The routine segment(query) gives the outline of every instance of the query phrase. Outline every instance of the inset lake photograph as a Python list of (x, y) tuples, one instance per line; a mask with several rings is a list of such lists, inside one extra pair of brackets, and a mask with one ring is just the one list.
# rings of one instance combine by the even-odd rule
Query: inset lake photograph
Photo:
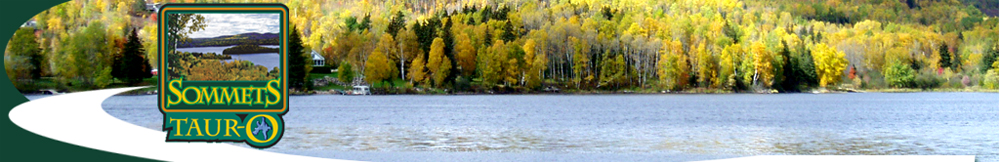
[(276, 78), (280, 69), (280, 14), (255, 14), (251, 13), (243, 14), (217, 14), (206, 13), (202, 14), (171, 14), (167, 19), (186, 22), (167, 27), (170, 28), (182, 28), (177, 30), (175, 43), (168, 59), (169, 78), (183, 78), (187, 80), (220, 81), (255, 80), (266, 80)]

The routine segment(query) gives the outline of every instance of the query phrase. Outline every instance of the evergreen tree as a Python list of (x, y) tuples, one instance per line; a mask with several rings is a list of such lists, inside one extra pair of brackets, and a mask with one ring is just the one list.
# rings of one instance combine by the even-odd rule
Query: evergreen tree
[(147, 59), (143, 57), (145, 51), (138, 37), (135, 29), (132, 29), (127, 39), (123, 49), (118, 57), (115, 58), (111, 75), (115, 78), (122, 80), (129, 84), (133, 84), (143, 81), (141, 80), (152, 76), (150, 66)]
[(986, 53), (983, 54), (983, 58), (982, 58), (980, 67), (982, 72), (987, 72), (998, 59), (999, 56), (1000, 58), (1000, 52), (998, 52), (997, 41), (993, 41), (993, 42), (988, 44), (989, 46), (984, 48), (986, 48)]
[(303, 47), (301, 38), (295, 26), (291, 26), (288, 36), (287, 52), (288, 62), (287, 69), (288, 74), (287, 83), (291, 89), (306, 90), (311, 89), (312, 85), (308, 78), (309, 78), (308, 73), (313, 68), (309, 65), (312, 61), (311, 56), (305, 52), (305, 48)]
[(402, 29), (405, 28), (405, 20), (404, 15), (401, 11), (397, 11), (397, 12), (393, 18), (392, 17), (391, 22), (387, 27), (386, 32), (387, 32), (394, 37), (393, 38), (397, 37), (397, 33)]
[(506, 21), (504, 26), (503, 27), (503, 35), (500, 37), (506, 42), (510, 42), (517, 38), (516, 37), (511, 21), (510, 23), (509, 19), (508, 21)]
[(786, 42), (782, 41), (783, 45), (779, 53), (783, 58), (784, 66), (782, 66), (782, 80), (779, 87), (779, 91), (786, 92), (797, 92), (801, 89), (798, 89), (798, 85), (803, 82), (800, 75), (800, 71), (797, 58), (791, 56)]
[(371, 15), (367, 13), (360, 23), (358, 27), (358, 30), (370, 30), (371, 26)]
[(940, 47), (939, 45), (939, 56), (940, 58), (939, 63), (941, 68), (944, 68), (951, 67), (951, 59), (948, 45), (943, 42), (942, 42)]
[[(446, 66), (453, 67), (457, 67), (457, 61), (452, 61), (456, 58), (454, 54), (454, 37), (451, 31), (453, 19), (451, 18), (447, 18), (446, 21), (439, 32), (440, 32), (439, 37), (443, 39), (444, 47), (443, 49), (444, 55), (450, 65)], [(460, 72), (458, 68), (450, 68), (445, 75), (446, 75), (444, 81), (453, 81), (457, 77)]]

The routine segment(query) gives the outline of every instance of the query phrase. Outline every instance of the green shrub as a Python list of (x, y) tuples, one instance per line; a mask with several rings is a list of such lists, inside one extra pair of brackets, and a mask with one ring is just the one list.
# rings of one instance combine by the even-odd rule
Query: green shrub
[(916, 76), (914, 80), (914, 84), (916, 88), (927, 89), (937, 88), (941, 86), (944, 81), (944, 80), (930, 73), (920, 73), (920, 75)]
[(910, 87), (913, 85), (915, 78), (915, 71), (910, 67), (899, 62), (892, 62), (890, 66), (885, 69), (884, 73), (886, 82), (889, 86), (897, 88)]

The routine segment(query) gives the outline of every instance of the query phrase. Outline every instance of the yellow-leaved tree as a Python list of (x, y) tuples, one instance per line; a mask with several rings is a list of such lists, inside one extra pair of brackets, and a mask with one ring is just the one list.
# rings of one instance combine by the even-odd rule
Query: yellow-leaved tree
[(718, 74), (717, 70), (719, 65), (716, 57), (712, 55), (710, 51), (706, 50), (706, 43), (703, 41), (697, 46), (693, 52), (698, 61), (697, 64), (698, 70), (697, 72), (698, 76), (697, 80), (699, 84), (703, 87), (717, 87), (718, 83), (714, 81)]
[(580, 88), (582, 84), (590, 82), (594, 77), (589, 71), (589, 49), (589, 45), (586, 40), (580, 40), (575, 37), (571, 36), (569, 38), (569, 43), (573, 46), (574, 54), (572, 58), (573, 62), (572, 67), (574, 75), (574, 81), (576, 82), (577, 88)]
[(431, 74), (431, 77), (434, 85), (440, 87), (445, 80), (448, 75), (451, 68), (451, 60), (444, 55), (444, 43), (442, 38), (435, 38), (430, 46), (430, 50), (428, 56), (427, 68)]
[(409, 77), (411, 82), (415, 85), (419, 85), (420, 84), (424, 81), (426, 77), (426, 73), (425, 69), (426, 63), (425, 54), (421, 53), (418, 53), (415, 59), (412, 61), (411, 66), (409, 70), (409, 75), (406, 76)]
[(658, 73), (660, 81), (665, 84), (667, 89), (678, 90), (684, 89), (688, 84), (690, 70), (690, 66), (687, 62), (688, 58), (683, 53), (683, 47), (681, 42), (677, 40), (669, 41), (664, 39), (663, 44), (660, 50), (661, 55), (658, 63)]
[(819, 83), (821, 87), (825, 87), (828, 85), (832, 85), (840, 82), (843, 72), (846, 68), (847, 64), (847, 61), (843, 52), (839, 51), (832, 47), (827, 46), (825, 43), (820, 43), (814, 46), (813, 61), (816, 68), (816, 73), (819, 78)]
[(471, 76), (475, 73), (476, 67), (476, 58), (477, 50), (473, 47), (471, 39), (468, 34), (461, 32), (456, 36), (455, 47), (456, 57), (457, 64), (461, 70), (463, 76)]
[(742, 48), (740, 44), (732, 44), (727, 46), (723, 49), (719, 59), (719, 75), (716, 82), (724, 89), (729, 89), (735, 86), (737, 74), (735, 72), (739, 65), (739, 59), (744, 53)]
[(384, 53), (384, 51), (393, 51), (391, 50), (386, 50), (382, 49), (382, 46), (378, 46), (368, 57), (369, 58), (365, 64), (364, 76), (365, 76), (364, 80), (367, 82), (372, 84), (384, 81), (391, 80), (392, 77), (397, 75), (398, 72), (393, 65), (395, 64), (394, 60), (388, 58), (387, 54)]
[(767, 50), (765, 46), (762, 41), (757, 41), (752, 44), (750, 51), (753, 55), (754, 59), (753, 62), (754, 68), (754, 72), (753, 83), (765, 87), (763, 88), (768, 88), (772, 85), (774, 76), (775, 76), (775, 71), (772, 63), (774, 59), (774, 57), (771, 51)]
[(526, 65), (527, 71), (525, 71), (525, 86), (528, 88), (536, 88), (541, 85), (544, 70), (547, 66), (547, 56), (543, 53), (539, 53), (538, 51), (545, 51), (543, 50), (538, 50), (536, 41), (533, 39), (528, 39), (522, 47), (525, 52), (524, 60)]

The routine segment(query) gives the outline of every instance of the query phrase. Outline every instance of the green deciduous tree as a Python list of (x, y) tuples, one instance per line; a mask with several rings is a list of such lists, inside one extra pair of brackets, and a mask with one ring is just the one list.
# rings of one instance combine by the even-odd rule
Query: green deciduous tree
[(178, 43), (188, 40), (187, 35), (201, 30), (204, 30), (207, 25), (205, 18), (199, 14), (170, 14), (166, 20), (167, 26), (166, 37), (168, 40), (167, 42), (171, 43), (169, 47), (176, 47)]
[(22, 57), (27, 59), (27, 67), (17, 67), (28, 71), (26, 78), (37, 79), (42, 75), (42, 64), (45, 59), (41, 53), (41, 49), (36, 37), (32, 28), (21, 28), (15, 32), (14, 37), (11, 38), (8, 47), (8, 54), (12, 57)]
[(886, 83), (893, 87), (900, 88), (908, 87), (912, 86), (915, 79), (916, 72), (909, 66), (904, 63), (900, 61), (893, 61), (885, 68), (884, 73)]
[(606, 58), (602, 61), (601, 70), (601, 77), (598, 86), (614, 86), (610, 88), (617, 88), (622, 83), (626, 76), (625, 75), (627, 66), (625, 64), (623, 55), (620, 54), (616, 55), (609, 54), (605, 54)]
[[(72, 34), (68, 39), (64, 39), (62, 44), (67, 45), (60, 49), (60, 58), (54, 58), (59, 66), (57, 72), (61, 83), (66, 86), (71, 86), (89, 88), (102, 88), (110, 84), (113, 80), (111, 75), (112, 53), (114, 52), (112, 40), (105, 31), (104, 26), (101, 22), (93, 21), (83, 29)], [(78, 81), (79, 84), (73, 84)]]
[(994, 61), (991, 67), (984, 75), (983, 79), (982, 84), (984, 88), (993, 89), (995, 90), (998, 89), (998, 85), (1000, 85), (1000, 80), (997, 79), (1000, 78), (1000, 70), (998, 70), (998, 62)]
[(353, 82), (355, 75), (352, 67), (350, 63), (345, 62), (340, 63), (337, 70), (338, 72), (338, 77), (337, 75), (338, 80), (342, 82), (347, 84), (351, 84)]
[(523, 54), (524, 56), (523, 48), (515, 42), (508, 42), (506, 47), (508, 51), (503, 58), (506, 64), (504, 64), (503, 69), (503, 79), (506, 85), (519, 85), (518, 81), (522, 80), (523, 68)]
[(32, 28), (23, 28), (16, 31), (14, 35), (11, 39), (6, 49), (4, 61), (5, 69), (9, 78), (18, 90), (26, 90), (32, 83), (34, 79), (38, 79), (41, 75), (44, 60), (40, 46), (36, 39)]
[(505, 57), (508, 50), (505, 43), (501, 40), (495, 40), (490, 47), (482, 54), (478, 55), (479, 59), (478, 68), (481, 74), (483, 80), (483, 84), (488, 86), (492, 86), (502, 81), (503, 79), (503, 66), (507, 63), (503, 60), (506, 60)]

